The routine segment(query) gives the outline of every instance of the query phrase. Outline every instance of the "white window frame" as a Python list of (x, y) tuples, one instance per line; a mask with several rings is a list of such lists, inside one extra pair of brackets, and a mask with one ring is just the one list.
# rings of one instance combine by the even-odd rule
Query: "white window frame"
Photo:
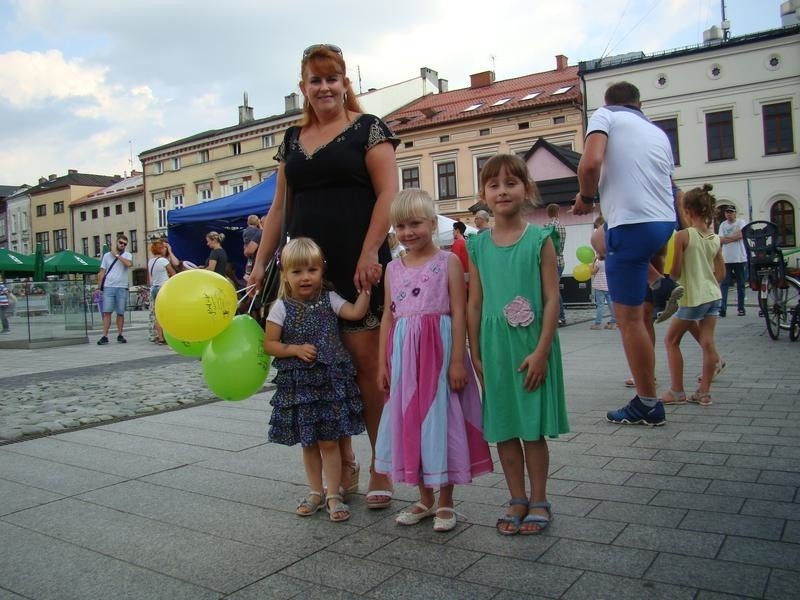
[[(436, 201), (447, 201), (459, 198), (458, 191), (459, 193), (458, 177), (459, 173), (458, 154), (456, 151), (438, 155), (433, 157), (433, 171), (434, 197)], [(455, 166), (456, 195), (451, 198), (441, 199), (440, 194), (439, 185), (438, 166), (443, 163), (448, 163), (453, 162)]]
[(266, 134), (262, 136), (262, 149), (270, 148), (275, 146), (275, 138), (274, 134)]
[(203, 164), (209, 162), (210, 158), (210, 154), (209, 150), (205, 149), (203, 150), (199, 150), (198, 153), (198, 163)]
[(181, 159), (178, 155), (178, 157), (173, 157), (172, 160), (172, 169), (173, 171), (177, 171), (181, 169)]
[(164, 166), (162, 161), (157, 161), (153, 163), (153, 174), (155, 175), (159, 175), (163, 173), (164, 171)]
[(167, 228), (167, 199), (165, 193), (161, 192), (153, 195), (154, 213), (158, 230)]
[(184, 208), (184, 197), (182, 189), (178, 190), (174, 190), (170, 192), (170, 203), (173, 209), (180, 209)]

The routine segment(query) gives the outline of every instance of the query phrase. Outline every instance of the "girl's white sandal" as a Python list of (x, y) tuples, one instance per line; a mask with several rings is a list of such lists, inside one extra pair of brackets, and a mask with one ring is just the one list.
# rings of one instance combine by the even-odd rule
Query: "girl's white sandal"
[(398, 514), (395, 519), (396, 523), (402, 525), (414, 525), (425, 519), (435, 515), (436, 511), (433, 506), (429, 507), (418, 501), (414, 506), (422, 510), (419, 512), (413, 512), (409, 510), (404, 510), (399, 513)]
[[(458, 514), (452, 507), (441, 507), (436, 510), (433, 523), (433, 529), (437, 532), (448, 532), (452, 530), (456, 527)], [(439, 516), (440, 512), (450, 513), (450, 517), (444, 518)]]

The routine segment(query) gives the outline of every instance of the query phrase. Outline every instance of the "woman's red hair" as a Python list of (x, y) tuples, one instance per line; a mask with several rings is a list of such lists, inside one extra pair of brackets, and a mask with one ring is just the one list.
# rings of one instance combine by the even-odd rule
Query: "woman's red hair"
[[(349, 112), (360, 113), (364, 112), (358, 101), (356, 95), (346, 74), (346, 66), (342, 55), (329, 49), (321, 44), (303, 58), (301, 64), (301, 82), (305, 79), (307, 66), (311, 63), (315, 73), (324, 76), (335, 74), (341, 75), (344, 80), (345, 91), (344, 108)], [(304, 95), (303, 108), (303, 116), (301, 127), (317, 122), (317, 118), (307, 98)]]

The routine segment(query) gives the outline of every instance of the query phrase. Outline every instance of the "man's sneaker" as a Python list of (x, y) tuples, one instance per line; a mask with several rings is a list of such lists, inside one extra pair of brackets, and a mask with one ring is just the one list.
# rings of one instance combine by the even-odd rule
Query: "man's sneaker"
[[(657, 313), (656, 323), (660, 323), (667, 320), (677, 312), (678, 308), (678, 302), (684, 294), (684, 287), (677, 284), (672, 280), (664, 278), (672, 284), (667, 286), (667, 289), (671, 289), (663, 310)], [(661, 288), (664, 288), (666, 282), (662, 282)]]
[(97, 345), (104, 345), (109, 343), (109, 341), (107, 337), (106, 336), (102, 336), (97, 342)]
[(745, 309), (739, 309), (738, 312), (738, 316), (746, 316), (746, 312)]
[(607, 420), (612, 423), (620, 424), (656, 426), (662, 426), (666, 423), (664, 407), (661, 401), (657, 402), (656, 406), (649, 408), (643, 404), (637, 395), (623, 408), (613, 411), (607, 412)]
[(118, 335), (117, 338), (117, 342), (120, 343), (127, 343), (127, 342), (126, 338), (121, 335)]

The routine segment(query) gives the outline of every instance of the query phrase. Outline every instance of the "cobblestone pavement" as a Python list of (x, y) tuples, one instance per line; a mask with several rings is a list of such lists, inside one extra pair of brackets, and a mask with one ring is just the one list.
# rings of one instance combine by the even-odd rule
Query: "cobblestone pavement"
[[(508, 495), (500, 468), (455, 491), (458, 526), (446, 535), (432, 532), (430, 519), (410, 528), (395, 525), (395, 513), (416, 499), (416, 490), (398, 485), (392, 508), (373, 512), (363, 505), (367, 466), (363, 465), (361, 492), (348, 497), (353, 516), (347, 523), (331, 523), (324, 511), (306, 519), (295, 516), (296, 501), (307, 492), (300, 449), (265, 443), (269, 390), (237, 403), (218, 402), (5, 444), (0, 454), (0, 598), (151, 599), (360, 598), (374, 600), (417, 598), (517, 600), (597, 598), (719, 600), (734, 598), (795, 599), (800, 584), (800, 343), (769, 339), (754, 310), (746, 316), (719, 320), (716, 339), (728, 366), (713, 386), (713, 406), (669, 406), (666, 427), (615, 426), (606, 422), (605, 411), (621, 406), (632, 394), (621, 385), (627, 374), (617, 331), (594, 331), (576, 322), (560, 330), (571, 432), (550, 443), (549, 499), (553, 504), (554, 522), (542, 535), (507, 538), (495, 532), (495, 520), (505, 512)], [(166, 381), (174, 370), (199, 373), (199, 364), (147, 343), (144, 332), (131, 331), (127, 345), (34, 351), (1, 351), (3, 394), (26, 373), (43, 385), (63, 380), (79, 391), (85, 383), (79, 367), (86, 368), (92, 383), (106, 369), (109, 379), (130, 374), (129, 393), (155, 374)], [(686, 339), (686, 389), (692, 390), (700, 362), (697, 345)], [(667, 381), (662, 325), (658, 327), (658, 377), (662, 391)], [(370, 454), (363, 434), (353, 439), (357, 454), (364, 461)], [(200, 382), (190, 377), (178, 385), (195, 391)]]

